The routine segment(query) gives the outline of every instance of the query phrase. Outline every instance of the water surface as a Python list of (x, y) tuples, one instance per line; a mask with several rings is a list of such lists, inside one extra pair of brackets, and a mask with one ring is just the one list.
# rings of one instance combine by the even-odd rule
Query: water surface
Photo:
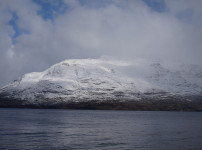
[(202, 150), (202, 112), (181, 112), (137, 111), (109, 111), (87, 110), (65, 110), (43, 109), (0, 109), (0, 150), (25, 150), (29, 149), (45, 150), (55, 149), (60, 150), (72, 150), (76, 149), (91, 150), (150, 150)]

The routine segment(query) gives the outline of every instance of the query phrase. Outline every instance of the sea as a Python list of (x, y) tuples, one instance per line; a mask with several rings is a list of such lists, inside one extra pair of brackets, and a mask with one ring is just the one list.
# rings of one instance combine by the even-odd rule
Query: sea
[(101, 110), (80, 110), (34, 109), (24, 109), (4, 108), (0, 108), (0, 150), (202, 150), (202, 112), (179, 112), (157, 111), (123, 111)]

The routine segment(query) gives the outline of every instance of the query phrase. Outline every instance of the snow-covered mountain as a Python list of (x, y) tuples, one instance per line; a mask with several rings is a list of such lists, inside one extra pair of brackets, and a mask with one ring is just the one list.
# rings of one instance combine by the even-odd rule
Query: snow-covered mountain
[(47, 106), (66, 105), (71, 103), (78, 104), (87, 102), (90, 103), (99, 103), (136, 102), (140, 103), (143, 102), (164, 101), (168, 102), (173, 100), (182, 101), (200, 100), (202, 95), (202, 67), (195, 65), (183, 65), (178, 67), (178, 69), (169, 69), (163, 66), (159, 63), (147, 63), (139, 61), (131, 63), (126, 61), (109, 60), (101, 59), (74, 59), (72, 60), (66, 60), (54, 65), (42, 72), (35, 72), (26, 74), (21, 78), (8, 85), (7, 85), (0, 89), (0, 106), (13, 105), (11, 104), (18, 105), (30, 106), (28, 105)]

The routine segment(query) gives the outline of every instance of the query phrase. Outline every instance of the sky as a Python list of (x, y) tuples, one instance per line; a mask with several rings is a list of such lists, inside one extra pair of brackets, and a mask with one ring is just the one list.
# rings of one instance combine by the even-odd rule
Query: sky
[(170, 63), (177, 62), (175, 63), (195, 64), (202, 65), (202, 8), (202, 0), (14, 0), (0, 0), (0, 87), (11, 82), (26, 73), (42, 71), (54, 64), (67, 59), (95, 58), (105, 57), (128, 60), (142, 59)]

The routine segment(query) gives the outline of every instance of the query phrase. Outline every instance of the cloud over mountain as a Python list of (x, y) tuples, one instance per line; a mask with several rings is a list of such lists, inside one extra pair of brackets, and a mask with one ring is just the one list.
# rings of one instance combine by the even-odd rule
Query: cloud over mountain
[(48, 1), (38, 0), (17, 0), (14, 2), (11, 0), (0, 1), (0, 68), (1, 72), (0, 77), (1, 82), (0, 87), (26, 72), (41, 71), (55, 63), (68, 58), (99, 58), (103, 56), (116, 57), (114, 58), (131, 60), (138, 59), (148, 59), (162, 61), (168, 63), (173, 62), (202, 64), (201, 58), (202, 54), (202, 45), (201, 41), (202, 37), (202, 24), (201, 17), (202, 11), (200, 7), (202, 2), (199, 0), (150, 0), (152, 1), (144, 0), (128, 0), (124, 1), (114, 0), (95, 1), (91, 0), (86, 2), (82, 0), (61, 0), (57, 1), (53, 0)]

